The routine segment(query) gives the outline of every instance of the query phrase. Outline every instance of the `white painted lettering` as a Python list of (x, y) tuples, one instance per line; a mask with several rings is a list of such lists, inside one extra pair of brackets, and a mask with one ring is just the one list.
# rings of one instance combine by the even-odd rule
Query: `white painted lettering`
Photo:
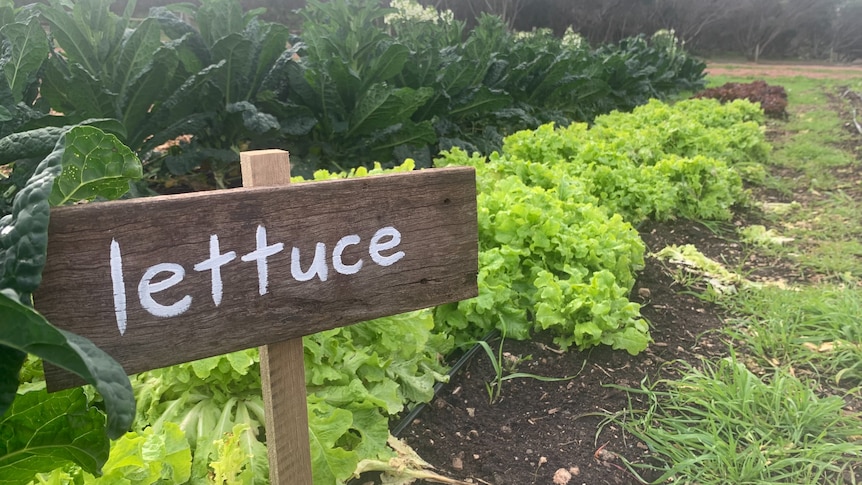
[[(402, 259), (406, 254), (402, 251), (398, 251), (386, 257), (379, 252), (392, 249), (398, 246), (401, 241), (401, 234), (398, 230), (391, 226), (387, 226), (378, 230), (372, 238), (369, 247), (369, 253), (373, 261), (381, 266), (389, 266)], [(390, 239), (386, 241), (381, 241), (388, 236)]]
[(324, 243), (318, 242), (316, 245), (315, 252), (312, 264), (306, 272), (302, 271), (300, 263), (300, 252), (298, 248), (294, 247), (291, 254), (291, 274), (296, 281), (304, 282), (313, 278), (316, 273), (321, 281), (326, 281), (328, 276), (328, 268), (325, 260), (326, 256), (326, 248)]
[(232, 251), (222, 254), (220, 252), (218, 236), (214, 234), (210, 236), (210, 257), (194, 266), (195, 270), (200, 272), (210, 270), (211, 272), (211, 290), (213, 301), (215, 306), (219, 306), (222, 300), (223, 294), (223, 284), (221, 276), (221, 267), (236, 258), (236, 252)]
[(124, 335), (127, 324), (127, 305), (126, 294), (122, 264), (121, 250), (118, 242), (113, 238), (110, 247), (110, 260), (111, 276), (113, 287), (114, 303), (117, 325), (121, 336)]
[(282, 251), (285, 245), (281, 242), (271, 245), (267, 245), (267, 237), (266, 228), (262, 225), (258, 225), (256, 235), (256, 250), (249, 253), (241, 257), (243, 262), (257, 261), (257, 265), (259, 288), (259, 293), (261, 296), (266, 294), (268, 290), (268, 267), (267, 258)]
[[(139, 301), (143, 309), (154, 316), (165, 318), (179, 316), (190, 309), (193, 297), (188, 293), (170, 304), (159, 303), (153, 296), (178, 285), (184, 280), (187, 270), (179, 263), (159, 263), (146, 269), (141, 277), (137, 288)], [(124, 267), (120, 243), (113, 238), (110, 245), (110, 272), (113, 290), (115, 316), (119, 333), (124, 336), (128, 326), (128, 304), (124, 278), (126, 272), (133, 271)], [(221, 305), (225, 291), (222, 275), (222, 268), (237, 258), (237, 251), (221, 251), (218, 234), (211, 234), (209, 240), (209, 257), (193, 266), (194, 271), (200, 272), (211, 271), (211, 298), (216, 307)], [(373, 262), (383, 267), (391, 266), (405, 257), (405, 252), (398, 249), (403, 236), (394, 226), (385, 226), (376, 231), (369, 241), (367, 248), (368, 254)], [(261, 296), (267, 294), (269, 283), (269, 258), (283, 251), (286, 244), (279, 242), (270, 244), (267, 240), (267, 229), (259, 224), (256, 231), (256, 249), (240, 257), (242, 262), (256, 262), (258, 278), (258, 289)], [(316, 277), (322, 282), (327, 282), (329, 275), (329, 263), (326, 243), (317, 242), (309, 266), (303, 271), (300, 247), (291, 247), (290, 274), (295, 282), (308, 282)], [(358, 234), (349, 234), (338, 239), (331, 252), (331, 266), (338, 275), (355, 275), (364, 268), (365, 257), (356, 257), (355, 261), (344, 262), (344, 253), (349, 247), (363, 244)]]
[[(157, 302), (153, 299), (152, 294), (165, 290), (181, 282), (185, 275), (185, 270), (181, 265), (172, 263), (160, 263), (147, 269), (142, 277), (138, 286), (138, 294), (140, 302), (143, 308), (153, 315), (159, 317), (170, 317), (177, 316), (187, 311), (191, 304), (192, 299), (190, 295), (187, 295), (178, 301), (170, 305), (163, 305)], [(151, 283), (152, 279), (157, 275), (164, 272), (172, 274), (167, 278), (157, 283)]]
[(362, 268), (363, 262), (361, 258), (355, 263), (349, 265), (345, 265), (342, 259), (342, 255), (347, 246), (356, 245), (360, 242), (360, 237), (357, 235), (348, 235), (340, 239), (335, 246), (333, 250), (332, 257), (333, 268), (340, 274), (347, 275), (355, 274)]

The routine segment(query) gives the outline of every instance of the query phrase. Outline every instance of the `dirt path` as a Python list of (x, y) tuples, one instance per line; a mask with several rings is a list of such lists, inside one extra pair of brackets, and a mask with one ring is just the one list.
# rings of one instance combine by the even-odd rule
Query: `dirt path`
[(790, 77), (801, 76), (819, 79), (848, 79), (857, 78), (862, 79), (862, 65), (846, 65), (798, 64), (744, 63), (715, 63), (709, 62), (706, 71), (708, 75), (721, 75), (747, 77)]

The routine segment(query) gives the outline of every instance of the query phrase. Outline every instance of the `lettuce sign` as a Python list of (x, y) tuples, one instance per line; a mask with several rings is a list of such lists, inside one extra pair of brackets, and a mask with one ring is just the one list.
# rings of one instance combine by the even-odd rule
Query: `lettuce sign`
[[(227, 190), (55, 208), (50, 219), (48, 255), (41, 286), (36, 296), (36, 306), (54, 325), (89, 338), (132, 373), (280, 341), (356, 322), (471, 297), (476, 293), (477, 251), (474, 172), (469, 168), (448, 168), (363, 178)], [(51, 385), (62, 386), (65, 380), (54, 375)]]
[[(278, 415), (279, 395), (299, 396), (298, 429), (305, 423), (301, 336), (366, 320), (473, 297), (477, 294), (477, 238), (475, 174), (472, 168), (461, 167), (309, 183), (277, 185), (289, 181), (287, 152), (269, 150), (242, 154), (245, 188), (55, 208), (50, 218), (48, 254), (41, 285), (35, 297), (36, 306), (55, 326), (87, 337), (133, 373), (248, 348), (288, 342), (298, 343), (298, 354), (288, 363), (273, 362), (274, 351), (262, 352), (261, 360), (268, 415)], [(79, 384), (72, 376), (52, 367), (45, 370), (49, 388), (58, 389)], [(288, 469), (271, 463), (280, 430), (272, 432), (267, 416), (267, 432), (272, 472)], [(301, 433), (288, 440), (281, 454), (293, 456), (298, 451), (289, 449), (303, 440)], [(295, 384), (282, 391), (275, 390), (285, 378)]]

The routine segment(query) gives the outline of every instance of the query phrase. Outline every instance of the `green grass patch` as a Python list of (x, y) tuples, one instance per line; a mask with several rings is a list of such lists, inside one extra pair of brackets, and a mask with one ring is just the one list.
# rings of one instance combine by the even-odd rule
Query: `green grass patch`
[(687, 365), (683, 377), (676, 380), (662, 380), (636, 389), (626, 388), (632, 395), (641, 395), (645, 409), (632, 408), (609, 418), (604, 424), (615, 423), (643, 441), (662, 464), (627, 464), (634, 473), (657, 472), (662, 475), (651, 483), (679, 482), (704, 485), (715, 484), (786, 484), (843, 483), (843, 477), (858, 465), (858, 457), (862, 452), (862, 420), (844, 411), (844, 400), (838, 396), (818, 397), (806, 384), (784, 370), (776, 370), (763, 380), (732, 356), (714, 363), (704, 361), (703, 370)]
[(800, 77), (793, 77), (789, 78), (779, 78), (774, 80), (775, 84), (779, 84), (783, 86), (788, 94), (788, 102), (790, 107), (811, 105), (822, 106), (827, 103), (829, 98), (824, 91), (824, 87), (835, 85), (836, 81), (832, 80), (815, 79)]
[(778, 247), (765, 248), (768, 254), (776, 255), (783, 254), (800, 265), (800, 270), (804, 272), (814, 272), (829, 276), (848, 274), (856, 278), (862, 278), (862, 220), (858, 217), (862, 210), (862, 202), (857, 201), (840, 191), (818, 195), (811, 195), (807, 197), (820, 197), (804, 205), (796, 204), (793, 210), (786, 213), (766, 212), (765, 217), (781, 236), (792, 238), (790, 242)]
[(801, 176), (793, 181), (792, 187), (799, 189), (827, 190), (838, 185), (839, 181), (829, 169), (844, 167), (855, 165), (856, 161), (853, 155), (839, 148), (820, 141), (811, 140), (804, 137), (796, 137), (782, 146), (775, 148), (770, 158), (770, 162), (776, 165), (800, 171)]
[(787, 196), (797, 192), (796, 198), (806, 203), (789, 215), (766, 214), (767, 220), (771, 221), (782, 234), (794, 238), (793, 242), (779, 249), (772, 248), (767, 250), (787, 255), (798, 264), (802, 273), (819, 273), (832, 276), (846, 273), (858, 278), (862, 273), (862, 223), (859, 217), (862, 206), (859, 201), (847, 196), (842, 190), (855, 188), (859, 181), (847, 176), (859, 162), (856, 154), (842, 148), (841, 144), (851, 136), (843, 127), (845, 122), (829, 104), (848, 102), (841, 96), (849, 81), (835, 80), (787, 78), (775, 81), (783, 83), (790, 96), (790, 119), (787, 123), (776, 122), (771, 129), (785, 134), (776, 141), (769, 163), (792, 170), (799, 175), (791, 178), (768, 177), (763, 186), (779, 190)]
[[(815, 109), (805, 110), (797, 108), (796, 110), (791, 110), (791, 116), (787, 123), (783, 125), (782, 129), (793, 132), (798, 136), (793, 138), (799, 138), (803, 141), (818, 142), (822, 144), (840, 142), (848, 137), (841, 129), (843, 122), (834, 111), (822, 109)], [(808, 105), (797, 104), (798, 107), (818, 106), (816, 105)], [(821, 137), (825, 135), (826, 139)]]
[(798, 261), (801, 265), (808, 267), (821, 274), (834, 275), (847, 275), (857, 278), (862, 277), (862, 244), (858, 241), (819, 241), (799, 256)]
[(727, 333), (744, 345), (748, 354), (762, 367), (777, 366), (793, 370), (799, 375), (806, 375), (825, 385), (838, 385), (846, 388), (862, 384), (862, 323), (858, 320), (862, 312), (862, 288), (853, 287), (851, 278), (849, 285), (807, 287), (790, 290), (770, 287), (743, 290), (735, 297), (725, 302), (733, 313), (741, 316), (732, 320)]
[(797, 139), (783, 147), (773, 151), (772, 161), (793, 168), (818, 170), (817, 169), (848, 166), (857, 163), (851, 154), (837, 147), (833, 147), (806, 137), (797, 137), (803, 139)]

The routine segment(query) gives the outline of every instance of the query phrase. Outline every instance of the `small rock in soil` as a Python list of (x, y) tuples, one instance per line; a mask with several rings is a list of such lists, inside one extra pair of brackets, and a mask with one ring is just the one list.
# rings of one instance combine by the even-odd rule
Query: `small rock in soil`
[(567, 485), (571, 479), (572, 475), (569, 471), (564, 468), (560, 468), (554, 473), (553, 480), (554, 485)]

